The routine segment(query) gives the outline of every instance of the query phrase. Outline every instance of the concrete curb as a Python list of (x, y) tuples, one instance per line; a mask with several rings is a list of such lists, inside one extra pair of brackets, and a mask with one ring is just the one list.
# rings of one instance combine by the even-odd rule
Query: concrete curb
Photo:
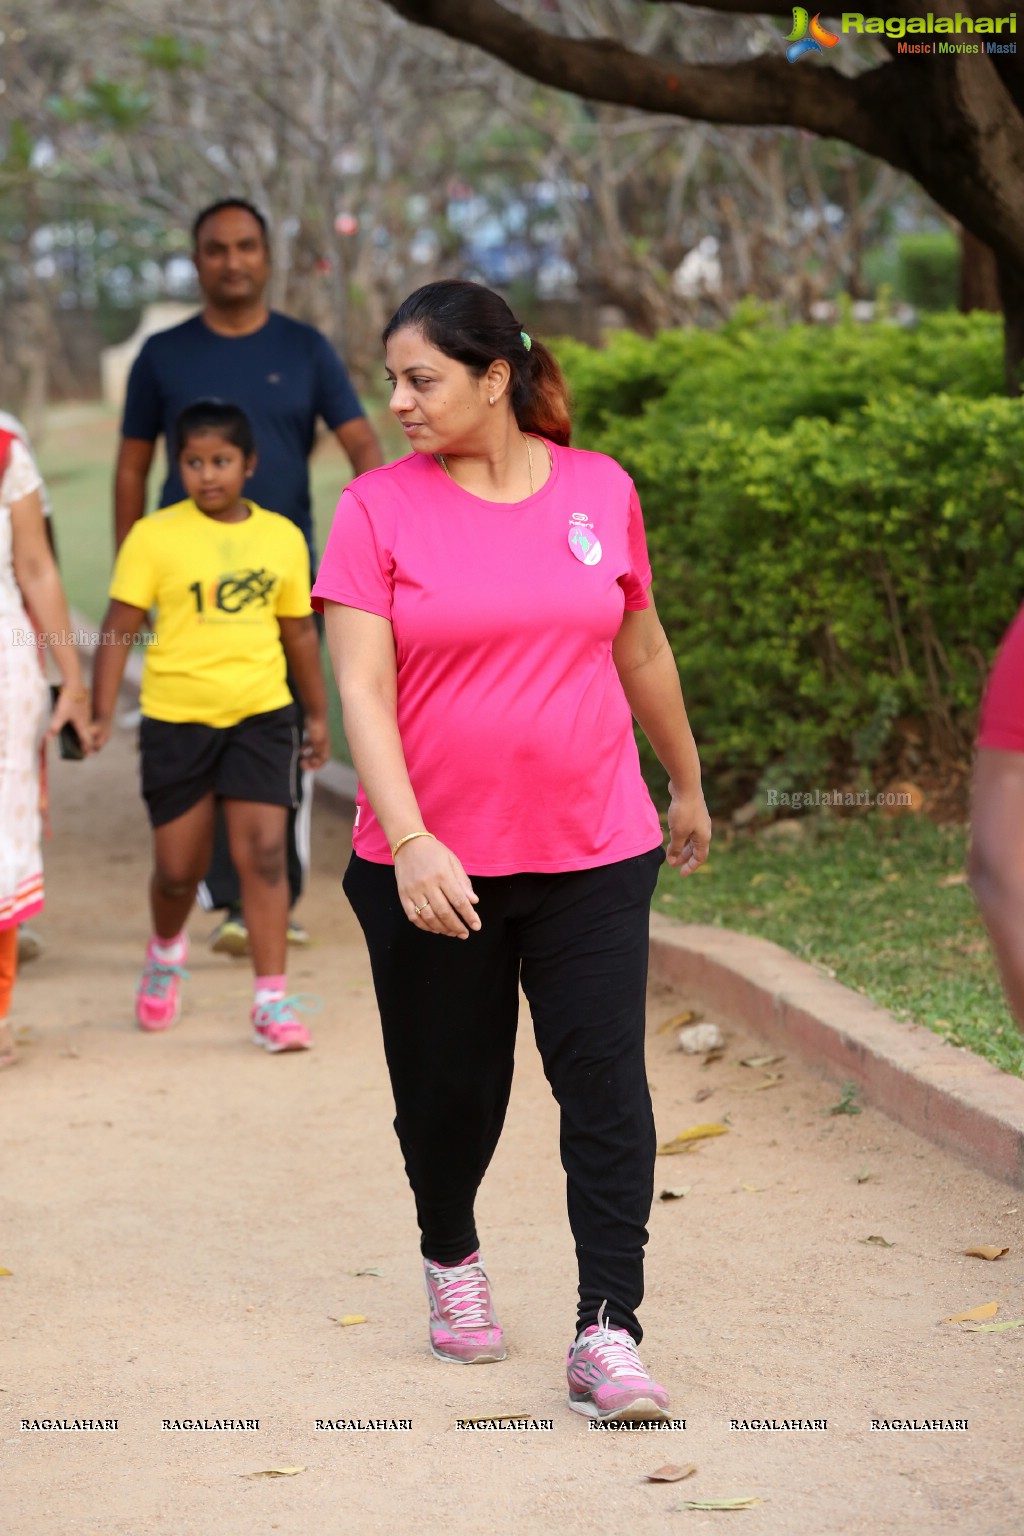
[(807, 1065), (840, 1082), (855, 1081), (865, 1100), (918, 1134), (1017, 1187), (1024, 1188), (1024, 1081), (1009, 1075), (965, 1049), (952, 1046), (922, 1026), (904, 1023), (857, 993), (828, 978), (771, 942), (709, 926), (683, 925), (655, 913), (651, 921), (651, 974), (681, 991), (701, 1009), (721, 1020), (742, 1022), (777, 1046), (796, 1052)]

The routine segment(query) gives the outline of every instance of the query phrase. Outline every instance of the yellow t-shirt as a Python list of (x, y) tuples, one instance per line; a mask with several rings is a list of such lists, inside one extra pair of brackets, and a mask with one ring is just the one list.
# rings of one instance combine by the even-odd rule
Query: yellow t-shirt
[(132, 528), (118, 554), (108, 596), (146, 610), (156, 607), (155, 640), (146, 649), (141, 694), (142, 714), (165, 722), (198, 722), (223, 729), (249, 716), (283, 707), (291, 701), (277, 618), (310, 615), (309, 557), (304, 536), (290, 520), (248, 502), (252, 514), (240, 523), (223, 523), (203, 514), (191, 499), (142, 518)]

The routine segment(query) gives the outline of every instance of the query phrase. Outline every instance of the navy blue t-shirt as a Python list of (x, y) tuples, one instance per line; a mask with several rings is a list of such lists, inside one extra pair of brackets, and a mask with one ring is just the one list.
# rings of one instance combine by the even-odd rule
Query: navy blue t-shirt
[(197, 399), (211, 396), (238, 404), (252, 420), (258, 458), (255, 474), (246, 482), (245, 493), (259, 505), (288, 517), (301, 529), (314, 555), (308, 465), (318, 415), (332, 430), (364, 413), (344, 366), (327, 339), (313, 327), (273, 311), (259, 331), (235, 338), (212, 331), (198, 315), (146, 340), (129, 375), (122, 427), (124, 437), (154, 442), (163, 433), (168, 452), (168, 471), (157, 503), (162, 508), (184, 499), (185, 493), (170, 446), (178, 412)]

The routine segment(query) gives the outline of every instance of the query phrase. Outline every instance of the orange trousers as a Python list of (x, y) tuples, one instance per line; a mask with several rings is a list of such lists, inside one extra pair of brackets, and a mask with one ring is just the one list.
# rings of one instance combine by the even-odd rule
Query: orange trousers
[(0, 1022), (8, 1016), (17, 966), (18, 930), (16, 925), (0, 931)]

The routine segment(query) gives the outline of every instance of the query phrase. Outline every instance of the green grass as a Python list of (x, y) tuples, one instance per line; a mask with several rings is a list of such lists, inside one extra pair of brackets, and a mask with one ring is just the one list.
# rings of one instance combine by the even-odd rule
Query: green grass
[(992, 953), (971, 892), (966, 883), (942, 883), (964, 874), (967, 831), (962, 827), (938, 827), (921, 815), (890, 818), (872, 810), (851, 817), (806, 817), (800, 838), (776, 840), (746, 833), (718, 835), (704, 872), (683, 879), (664, 866), (654, 908), (684, 922), (717, 925), (772, 940), (905, 1019), (922, 1023), (956, 1045), (966, 1046), (1004, 1070), (1024, 1076), (1024, 1042), (1006, 1006)]

